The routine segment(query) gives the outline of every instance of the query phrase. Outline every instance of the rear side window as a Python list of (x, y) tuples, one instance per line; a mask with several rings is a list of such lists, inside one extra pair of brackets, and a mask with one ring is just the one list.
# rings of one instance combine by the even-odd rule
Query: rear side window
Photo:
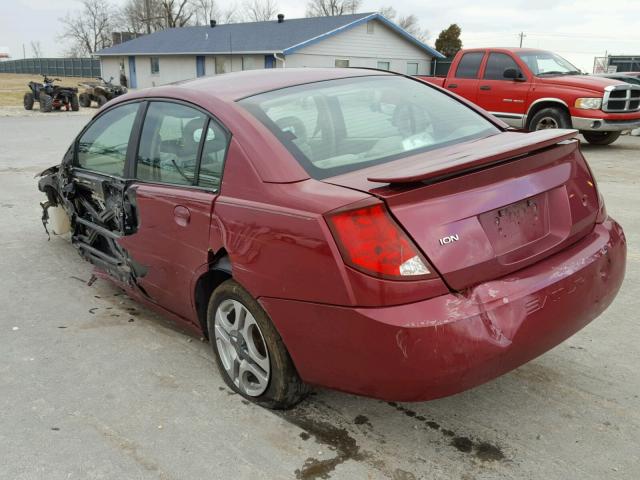
[(486, 66), (484, 75), (484, 79), (491, 80), (506, 80), (504, 77), (504, 71), (507, 69), (514, 69), (520, 74), (520, 69), (514, 60), (509, 55), (501, 53), (490, 53)]
[(431, 149), (491, 135), (500, 132), (492, 123), (465, 105), (432, 87), (402, 76), (378, 75), (319, 82), (286, 88), (253, 96), (240, 101), (241, 105), (246, 108), (272, 132), (300, 163), (313, 178), (321, 179), (393, 160)]
[(137, 157), (136, 178), (144, 180), (181, 185), (194, 185), (196, 176), (197, 157), (200, 140), (208, 118), (205, 114), (196, 109), (179, 104), (166, 102), (151, 102), (146, 114)]
[(481, 63), (484, 56), (484, 52), (471, 52), (463, 55), (458, 65), (455, 76), (457, 78), (477, 78)]
[(132, 103), (113, 108), (97, 118), (79, 139), (77, 150), (77, 161), (79, 166), (86, 169), (114, 176), (123, 177), (127, 150), (129, 143), (132, 129), (138, 109), (139, 103)]
[(206, 137), (203, 145), (201, 162), (197, 184), (200, 186), (218, 190), (220, 186), (224, 163), (229, 141), (229, 138), (226, 132), (215, 120), (211, 119), (208, 124)]

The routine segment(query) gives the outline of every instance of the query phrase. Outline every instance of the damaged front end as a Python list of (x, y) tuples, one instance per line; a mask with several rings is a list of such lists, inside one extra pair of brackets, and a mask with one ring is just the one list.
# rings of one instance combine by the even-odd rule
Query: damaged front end
[(63, 235), (67, 233), (71, 233), (71, 242), (83, 258), (124, 284), (132, 286), (136, 283), (136, 278), (145, 274), (145, 268), (136, 264), (119, 244), (119, 238), (136, 232), (137, 224), (135, 204), (135, 190), (125, 193), (127, 184), (124, 180), (83, 171), (74, 171), (69, 161), (65, 161), (60, 165), (49, 168), (39, 174), (39, 190), (46, 194), (47, 200), (41, 204), (43, 210), (42, 221), (47, 234)]

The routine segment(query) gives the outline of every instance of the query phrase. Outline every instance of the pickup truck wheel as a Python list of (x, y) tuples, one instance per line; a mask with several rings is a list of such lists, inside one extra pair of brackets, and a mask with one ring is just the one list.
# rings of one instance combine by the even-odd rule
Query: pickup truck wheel
[(597, 145), (609, 145), (616, 141), (620, 137), (621, 133), (620, 131), (597, 132), (589, 131), (582, 131), (581, 133), (584, 137), (590, 144)]
[(207, 315), (207, 329), (219, 371), (229, 388), (251, 401), (270, 409), (289, 409), (303, 399), (307, 392), (307, 387), (300, 379), (282, 339), (273, 325), (267, 314), (256, 300), (238, 283), (230, 278), (215, 289), (209, 301)]
[(529, 130), (534, 131), (553, 128), (557, 128), (566, 129), (571, 128), (571, 123), (568, 114), (564, 111), (558, 108), (551, 107), (542, 109), (533, 116), (529, 125)]

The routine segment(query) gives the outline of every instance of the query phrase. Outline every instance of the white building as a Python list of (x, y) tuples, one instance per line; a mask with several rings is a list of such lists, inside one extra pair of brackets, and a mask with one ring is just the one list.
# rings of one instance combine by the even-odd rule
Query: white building
[(432, 60), (445, 57), (439, 52), (423, 43), (389, 20), (377, 13), (365, 13), (351, 15), (294, 19), (287, 20), (281, 15), (273, 21), (217, 25), (179, 28), (168, 29), (134, 39), (97, 52), (101, 61), (102, 77), (118, 79), (123, 71), (131, 88), (144, 88), (207, 75), (214, 75), (233, 71), (268, 68), (305, 67), (363, 67), (383, 69), (414, 75), (426, 75), (430, 73)]

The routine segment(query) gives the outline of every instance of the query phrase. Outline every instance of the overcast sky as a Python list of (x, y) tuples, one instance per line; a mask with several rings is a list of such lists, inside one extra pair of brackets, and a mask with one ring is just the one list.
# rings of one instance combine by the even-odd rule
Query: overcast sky
[[(558, 52), (585, 71), (591, 72), (594, 56), (602, 56), (607, 52), (614, 54), (640, 54), (640, 0), (617, 0), (609, 2), (600, 0), (488, 0), (473, 2), (445, 2), (441, 0), (364, 0), (362, 11), (375, 11), (384, 6), (391, 5), (402, 15), (415, 14), (430, 33), (429, 44), (433, 44), (439, 32), (453, 22), (462, 27), (462, 39), (465, 47), (500, 46), (519, 46), (518, 32), (525, 31), (524, 46), (548, 49)], [(22, 45), (25, 45), (27, 57), (31, 56), (30, 41), (39, 39), (45, 56), (60, 56), (66, 48), (57, 38), (61, 28), (57, 20), (68, 12), (79, 8), (79, 2), (72, 0), (0, 0), (0, 49), (7, 46), (13, 58), (23, 58)], [(304, 16), (306, 2), (302, 0), (278, 0), (279, 10), (289, 18)], [(118, 6), (125, 0), (111, 1)], [(222, 5), (231, 0), (221, 0)]]

